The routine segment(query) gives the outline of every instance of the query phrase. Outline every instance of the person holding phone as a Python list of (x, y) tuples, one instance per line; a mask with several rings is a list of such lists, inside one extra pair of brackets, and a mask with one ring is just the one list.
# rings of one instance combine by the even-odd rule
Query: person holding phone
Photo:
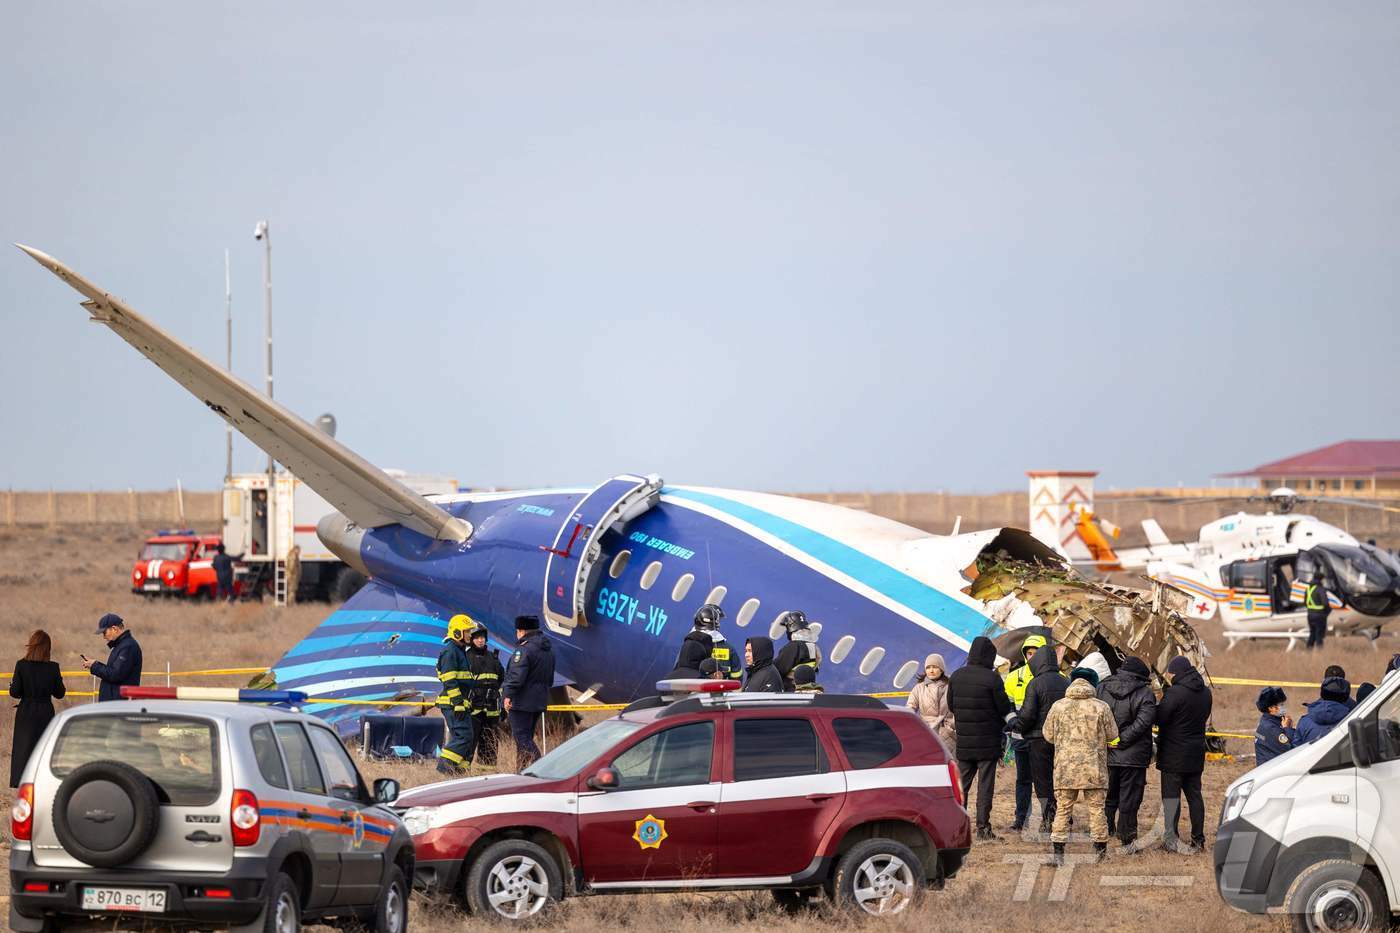
[(58, 664), (51, 660), (51, 637), (43, 630), (37, 630), (29, 637), (24, 658), (17, 661), (9, 689), (10, 696), (19, 700), (14, 727), (12, 744), (10, 786), (18, 787), (22, 773), (33, 750), (46, 727), (55, 715), (52, 699), (62, 699), (67, 693)]
[(109, 646), (109, 657), (105, 663), (80, 655), (83, 667), (100, 680), (98, 702), (120, 699), (120, 686), (139, 686), (142, 672), (142, 653), (140, 645), (126, 628), (123, 618), (114, 613), (107, 613), (97, 622), (97, 634), (102, 635)]

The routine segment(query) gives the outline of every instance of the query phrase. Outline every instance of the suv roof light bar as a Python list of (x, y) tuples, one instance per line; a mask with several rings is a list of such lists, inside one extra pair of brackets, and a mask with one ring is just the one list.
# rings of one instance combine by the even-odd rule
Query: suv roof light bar
[(305, 692), (285, 690), (265, 690), (217, 687), (157, 687), (123, 686), (120, 690), (120, 696), (125, 699), (165, 699), (236, 702), (303, 704), (308, 696)]
[(658, 681), (655, 687), (660, 694), (703, 694), (720, 693), (739, 690), (741, 686), (739, 682), (732, 680), (719, 680), (700, 678), (677, 678)]

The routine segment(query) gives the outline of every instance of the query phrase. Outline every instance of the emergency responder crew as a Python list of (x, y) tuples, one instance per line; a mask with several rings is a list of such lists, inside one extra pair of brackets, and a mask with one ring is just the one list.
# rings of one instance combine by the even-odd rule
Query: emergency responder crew
[(1050, 709), (1042, 728), (1044, 740), (1055, 746), (1053, 781), (1056, 805), (1051, 839), (1054, 865), (1062, 865), (1074, 805), (1081, 800), (1087, 805), (1091, 837), (1096, 855), (1101, 860), (1106, 857), (1109, 833), (1106, 815), (1105, 798), (1109, 779), (1108, 752), (1110, 744), (1119, 738), (1119, 731), (1110, 706), (1096, 696), (1098, 674), (1090, 668), (1078, 667), (1072, 671), (1069, 687)]
[(1040, 804), (1041, 816), (1040, 833), (1051, 831), (1057, 806), (1054, 781), (1056, 748), (1043, 735), (1044, 722), (1054, 704), (1064, 696), (1069, 683), (1060, 672), (1057, 651), (1053, 646), (1047, 645), (1038, 649), (1031, 661), (1034, 676), (1027, 690), (1023, 703), (1014, 720), (1013, 731), (1024, 736), (1030, 765), (1035, 795)]
[(1305, 602), (1309, 632), (1306, 648), (1322, 648), (1327, 630), (1327, 622), (1331, 609), (1324, 575), (1320, 569), (1306, 589)]
[(783, 681), (773, 662), (773, 647), (772, 640), (766, 636), (753, 636), (746, 640), (744, 657), (746, 672), (743, 690), (747, 692), (766, 692), (781, 693), (785, 692)]
[[(717, 605), (707, 603), (699, 608), (694, 617), (692, 629), (684, 638), (673, 669), (667, 679), (693, 679), (701, 677), (700, 664), (705, 658), (714, 658), (727, 673), (727, 667), (716, 655), (715, 637), (718, 633), (719, 625), (724, 616), (722, 609)], [(726, 644), (724, 651), (726, 663), (731, 653)]]
[(824, 693), (824, 688), (815, 681), (815, 669), (808, 665), (799, 665), (793, 672), (796, 693), (812, 693), (819, 694)]
[(464, 756), (468, 764), (475, 760), (484, 765), (494, 765), (497, 757), (498, 731), (501, 709), (501, 687), (504, 670), (495, 652), (489, 648), (488, 630), (477, 621), (469, 631), (467, 654), (471, 679), (466, 689), (466, 705), (472, 719), (473, 733), (471, 750)]
[(219, 544), (216, 549), (216, 553), (211, 562), (212, 568), (216, 575), (217, 590), (216, 599), (222, 599), (230, 602), (234, 602), (234, 592), (233, 585), (234, 575), (233, 558), (228, 555), (224, 544)]
[(717, 624), (710, 634), (713, 645), (711, 657), (718, 665), (723, 675), (723, 679), (741, 680), (743, 673), (743, 666), (738, 649), (732, 647)]
[(437, 705), (445, 718), (449, 732), (448, 741), (440, 748), (437, 769), (441, 773), (458, 774), (469, 764), (474, 742), (473, 726), (466, 699), (472, 677), (466, 647), (467, 634), (475, 623), (466, 614), (457, 614), (449, 620), (444, 646), (437, 661), (437, 674), (441, 684)]
[(795, 689), (794, 670), (800, 666), (812, 667), (814, 682), (819, 670), (822, 657), (809, 622), (802, 610), (788, 610), (779, 617), (779, 623), (786, 630), (788, 641), (778, 655), (775, 665), (783, 679), (785, 690), (790, 693)]
[(1283, 689), (1275, 686), (1266, 686), (1260, 690), (1256, 700), (1256, 707), (1262, 713), (1255, 735), (1255, 766), (1273, 759), (1297, 746), (1299, 742), (1298, 733), (1284, 705), (1288, 697)]
[[(1167, 851), (1188, 854), (1200, 851), (1204, 846), (1204, 802), (1201, 789), (1206, 747), (1206, 729), (1213, 703), (1212, 694), (1200, 674), (1186, 657), (1178, 656), (1169, 661), (1166, 671), (1167, 687), (1157, 707), (1155, 722), (1158, 728), (1157, 767), (1161, 774), (1162, 817), (1164, 822), (1163, 846)], [(1189, 814), (1191, 837), (1189, 848), (1181, 845), (1178, 834), (1182, 796), (1186, 799)]]
[(1132, 845), (1137, 838), (1139, 813), (1145, 789), (1147, 769), (1151, 762), (1153, 749), (1152, 727), (1155, 720), (1157, 701), (1150, 682), (1150, 670), (1140, 658), (1130, 656), (1124, 660), (1117, 672), (1101, 680), (1097, 696), (1110, 706), (1119, 731), (1118, 741), (1110, 744), (1108, 755), (1108, 780), (1105, 809), (1109, 834), (1116, 835), (1124, 846)]
[(98, 702), (120, 699), (120, 687), (125, 686), (140, 686), (143, 662), (141, 646), (125, 627), (123, 618), (114, 613), (106, 613), (97, 623), (97, 633), (105, 639), (109, 648), (109, 656), (106, 662), (96, 661), (80, 654), (82, 666), (101, 681), (98, 693)]
[(512, 656), (503, 682), (504, 706), (515, 745), (518, 769), (523, 770), (540, 757), (540, 751), (534, 739), (534, 733), (540, 718), (547, 710), (549, 693), (554, 681), (555, 665), (551, 642), (541, 633), (538, 616), (520, 616), (515, 619), (517, 648)]
[[(1033, 781), (1030, 757), (1027, 740), (1013, 735), (1010, 739), (1010, 746), (1014, 756), (1015, 774), (1015, 808), (1011, 832), (1022, 832), (1031, 807)], [(1030, 633), (1026, 638), (1021, 649), (1021, 655), (1025, 663), (1009, 673), (1004, 682), (1006, 692), (1015, 710), (1019, 711), (1024, 701), (1026, 690), (1034, 676), (1030, 662), (1036, 651), (1047, 644), (1045, 636)]]

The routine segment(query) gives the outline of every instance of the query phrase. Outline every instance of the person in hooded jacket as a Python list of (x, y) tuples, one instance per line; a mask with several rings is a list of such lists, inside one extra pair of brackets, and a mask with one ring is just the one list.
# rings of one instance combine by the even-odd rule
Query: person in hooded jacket
[(1015, 715), (1001, 678), (995, 670), (996, 648), (986, 636), (977, 636), (969, 647), (966, 665), (951, 675), (948, 690), (948, 704), (954, 716), (958, 766), (960, 774), (964, 801), (970, 801), (969, 791), (975, 775), (978, 787), (976, 817), (977, 838), (985, 841), (996, 840), (990, 822), (997, 764), (1002, 754), (1002, 738), (1007, 725)]
[(1034, 675), (1016, 718), (1016, 728), (1026, 739), (1035, 794), (1041, 809), (1041, 833), (1050, 832), (1057, 806), (1054, 788), (1055, 747), (1043, 737), (1043, 726), (1052, 706), (1065, 695), (1069, 681), (1060, 673), (1058, 656), (1054, 646), (1047, 645), (1037, 650), (1030, 663)]
[(1131, 845), (1137, 837), (1138, 817), (1146, 782), (1146, 771), (1152, 756), (1152, 729), (1158, 703), (1150, 684), (1150, 673), (1146, 664), (1138, 657), (1127, 657), (1117, 672), (1104, 679), (1098, 687), (1098, 697), (1109, 705), (1118, 729), (1118, 740), (1108, 748), (1108, 780), (1105, 807), (1109, 835), (1116, 835), (1123, 845)]
[[(1058, 801), (1051, 838), (1054, 864), (1062, 864), (1074, 806), (1081, 800), (1088, 806), (1091, 837), (1097, 857), (1101, 860), (1106, 856), (1109, 835), (1104, 800), (1109, 777), (1107, 761), (1108, 746), (1120, 736), (1109, 705), (1096, 697), (1097, 673), (1092, 668), (1076, 667), (1063, 697), (1055, 702), (1043, 722), (1043, 738), (1056, 746), (1054, 765), (1054, 792)], [(1043, 676), (1038, 670), (1036, 681)]]
[[(1030, 758), (1026, 740), (1013, 734), (1009, 739), (1015, 766), (1015, 808), (1011, 832), (1021, 832), (1030, 811), (1033, 787), (1033, 782)], [(1048, 644), (1044, 635), (1030, 633), (1023, 642), (1021, 652), (1024, 663), (1009, 673), (1004, 682), (1005, 689), (1014, 709), (1018, 710), (1024, 701), (1026, 692), (1034, 676), (1030, 662), (1036, 651)]]
[(925, 658), (924, 678), (913, 686), (906, 703), (907, 707), (914, 710), (928, 727), (941, 739), (951, 760), (956, 760), (956, 738), (953, 716), (947, 700), (949, 681), (943, 656), (934, 652)]
[(1255, 761), (1257, 765), (1273, 759), (1299, 745), (1298, 732), (1283, 705), (1287, 698), (1285, 691), (1277, 686), (1268, 686), (1261, 689), (1256, 700), (1256, 706), (1262, 715), (1255, 733)]
[(747, 692), (766, 692), (781, 693), (785, 692), (783, 680), (774, 663), (774, 648), (772, 639), (766, 636), (752, 636), (745, 641), (744, 658), (746, 668), (743, 690)]
[(1350, 697), (1350, 683), (1338, 677), (1326, 677), (1321, 684), (1319, 700), (1304, 705), (1309, 711), (1299, 719), (1297, 727), (1297, 739), (1299, 744), (1305, 744), (1318, 740), (1327, 734), (1350, 713), (1351, 709), (1347, 704)]
[(1168, 663), (1166, 674), (1169, 685), (1156, 709), (1155, 722), (1158, 728), (1157, 767), (1161, 773), (1162, 812), (1165, 825), (1163, 845), (1169, 852), (1184, 852), (1178, 838), (1181, 798), (1184, 793), (1188, 807), (1193, 851), (1204, 847), (1204, 803), (1201, 790), (1201, 779), (1205, 760), (1206, 728), (1212, 708), (1212, 695), (1200, 674), (1185, 656), (1177, 656)]

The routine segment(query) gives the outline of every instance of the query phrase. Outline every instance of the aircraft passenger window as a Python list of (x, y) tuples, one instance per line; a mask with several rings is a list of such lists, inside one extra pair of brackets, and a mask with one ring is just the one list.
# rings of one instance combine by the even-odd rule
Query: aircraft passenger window
[(721, 586), (715, 586), (709, 593), (704, 602), (708, 604), (720, 605), (727, 592), (727, 587)]
[(896, 689), (903, 689), (914, 676), (917, 672), (919, 667), (918, 662), (912, 660), (903, 664), (895, 676), (893, 683)]
[(811, 723), (803, 719), (740, 719), (734, 723), (734, 781), (769, 779), (828, 772), (829, 763)]
[(630, 550), (621, 550), (614, 558), (610, 565), (609, 572), (611, 578), (616, 579), (623, 573), (630, 559)]
[(820, 637), (821, 632), (823, 628), (823, 623), (819, 622), (814, 622), (809, 624), (809, 629), (814, 640)]
[(751, 598), (743, 604), (738, 613), (736, 620), (736, 624), (740, 627), (746, 627), (754, 616), (760, 605), (760, 601), (756, 598)]
[(643, 590), (649, 590), (655, 583), (662, 569), (662, 564), (658, 561), (652, 561), (644, 571), (640, 581), (640, 585)]
[(652, 735), (625, 751), (614, 759), (612, 766), (620, 774), (620, 789), (629, 790), (651, 787), (681, 786), (708, 783), (710, 779), (714, 726), (713, 722), (701, 722), (674, 727)]
[(780, 621), (785, 614), (786, 610), (779, 612), (772, 623), (768, 634), (770, 638), (776, 641), (784, 635), (786, 630)]
[(861, 674), (867, 676), (872, 673), (882, 660), (885, 653), (885, 648), (877, 646), (869, 650), (862, 660), (859, 669)]
[(851, 635), (847, 635), (840, 638), (833, 648), (830, 655), (830, 660), (834, 663), (841, 663), (848, 655), (854, 646), (855, 642), (855, 637)]
[(678, 579), (672, 591), (672, 600), (678, 602), (685, 598), (695, 579), (694, 574), (690, 573), (686, 573)]

